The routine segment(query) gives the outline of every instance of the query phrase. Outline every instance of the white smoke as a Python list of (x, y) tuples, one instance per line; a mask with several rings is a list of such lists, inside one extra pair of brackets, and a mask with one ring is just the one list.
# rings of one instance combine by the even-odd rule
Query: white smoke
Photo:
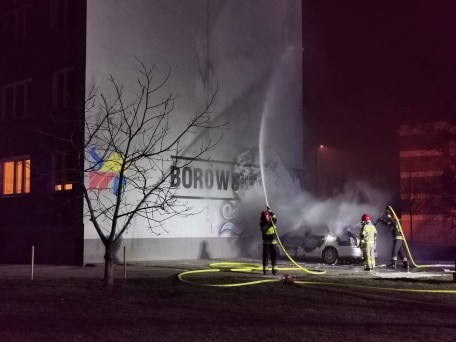
[[(302, 130), (296, 128), (302, 126), (302, 107), (295, 105), (300, 97), (297, 92), (302, 90), (297, 87), (295, 64), (296, 50), (290, 47), (284, 53), (277, 68), (272, 75), (265, 97), (259, 137), (258, 148), (252, 148), (238, 155), (235, 172), (240, 174), (245, 186), (239, 190), (238, 194), (242, 201), (243, 216), (251, 232), (251, 236), (256, 238), (255, 249), (261, 236), (258, 228), (260, 212), (269, 204), (278, 217), (278, 235), (291, 231), (302, 231), (303, 236), (309, 228), (316, 234), (328, 234), (341, 235), (346, 227), (350, 227), (355, 234), (359, 233), (361, 215), (368, 213), (374, 222), (391, 197), (388, 191), (374, 187), (364, 180), (359, 180), (344, 174), (346, 181), (342, 188), (329, 197), (323, 199), (315, 196), (298, 181), (289, 171), (293, 167), (302, 170), (302, 147), (303, 143)], [(319, 231), (324, 227), (324, 231)]]
[[(359, 226), (361, 216), (365, 213), (369, 214), (374, 221), (388, 202), (390, 194), (382, 189), (375, 188), (366, 181), (358, 180), (348, 180), (341, 192), (331, 197), (323, 199), (316, 197), (306, 189), (302, 189), (298, 180), (292, 177), (283, 165), (278, 155), (274, 153), (274, 157), (269, 156), (273, 161), (266, 164), (264, 172), (264, 181), (259, 177), (255, 178), (255, 182), (241, 189), (238, 193), (246, 209), (257, 209), (256, 217), (263, 210), (266, 204), (263, 188), (266, 189), (269, 204), (279, 217), (279, 229), (283, 232), (311, 227), (327, 226), (331, 234), (340, 235), (345, 227), (354, 227)], [(242, 164), (235, 172), (242, 172)], [(260, 182), (265, 181), (264, 187)], [(248, 205), (253, 202), (257, 205)], [(250, 175), (250, 179), (255, 176)]]

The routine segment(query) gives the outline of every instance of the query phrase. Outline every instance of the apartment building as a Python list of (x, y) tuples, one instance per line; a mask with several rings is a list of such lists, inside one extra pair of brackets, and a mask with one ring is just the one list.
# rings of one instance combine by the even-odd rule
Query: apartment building
[[(272, 115), (271, 127), (282, 124), (283, 131), (275, 133), (276, 145), (283, 144), (289, 153), (280, 155), (289, 169), (302, 169), (302, 139), (302, 90), (302, 39), (301, 2), (297, 0), (212, 1), (207, 0), (10, 0), (0, 2), (0, 190), (0, 212), (2, 216), (0, 227), (0, 263), (28, 263), (33, 245), (37, 263), (78, 264), (103, 261), (103, 247), (91, 221), (85, 216), (86, 210), (80, 187), (81, 178), (100, 191), (115, 182), (115, 176), (81, 175), (81, 162), (72, 151), (83, 146), (86, 96), (93, 87), (110, 97), (108, 77), (116, 78), (129, 91), (137, 82), (138, 60), (151, 67), (160, 76), (172, 70), (165, 90), (179, 96), (175, 110), (178, 119), (172, 124), (177, 126), (186, 121), (217, 88), (217, 97), (211, 110), (215, 113), (217, 122), (229, 122), (222, 142), (208, 160), (200, 160), (193, 171), (229, 175), (237, 157), (258, 145), (261, 119), (265, 111), (281, 113), (279, 118)], [(144, 220), (138, 218), (123, 236), (122, 241), (130, 260), (197, 258), (203, 254), (212, 257), (238, 256), (247, 249), (249, 239), (257, 237), (257, 229), (244, 223), (239, 216), (239, 199), (232, 186), (217, 188), (190, 181), (191, 168), (182, 175), (180, 196), (199, 212), (187, 219), (178, 218), (168, 221), (161, 231), (152, 231)], [(97, 152), (95, 145), (91, 151), (85, 151), (88, 160)], [(287, 89), (289, 80), (294, 82), (293, 92)], [(283, 104), (276, 101), (283, 96)]]

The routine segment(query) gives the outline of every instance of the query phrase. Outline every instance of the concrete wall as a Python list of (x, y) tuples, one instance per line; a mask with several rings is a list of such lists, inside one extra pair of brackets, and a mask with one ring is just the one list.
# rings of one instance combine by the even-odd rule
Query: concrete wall
[[(203, 106), (212, 93), (219, 88), (212, 110), (215, 123), (228, 123), (221, 142), (208, 158), (216, 162), (201, 161), (193, 165), (188, 174), (198, 169), (210, 172), (232, 172), (237, 157), (249, 149), (258, 150), (261, 119), (270, 145), (286, 168), (301, 168), (302, 164), (301, 5), (300, 0), (128, 0), (89, 0), (87, 6), (87, 28), (86, 89), (95, 85), (108, 96), (112, 96), (107, 87), (107, 78), (111, 74), (128, 89), (134, 86), (139, 68), (135, 56), (149, 66), (156, 65), (155, 72), (160, 78), (171, 68), (171, 76), (163, 91), (180, 95), (173, 113), (172, 127), (179, 128), (192, 115)], [(242, 198), (230, 182), (226, 188), (201, 186), (182, 187), (177, 191), (198, 214), (189, 217), (170, 220), (161, 228), (151, 230), (141, 218), (137, 219), (122, 239), (130, 260), (169, 259), (192, 258), (205, 256), (221, 258), (240, 256), (245, 251), (256, 251), (260, 240), (256, 219), (265, 202), (254, 197)], [(103, 252), (92, 224), (85, 220), (85, 262), (101, 261)], [(191, 155), (195, 148), (208, 134), (201, 134), (187, 141), (183, 155)], [(253, 247), (245, 247), (250, 238)]]

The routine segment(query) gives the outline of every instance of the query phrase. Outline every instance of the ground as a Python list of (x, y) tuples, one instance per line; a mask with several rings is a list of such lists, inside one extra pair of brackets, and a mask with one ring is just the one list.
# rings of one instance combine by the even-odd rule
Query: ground
[[(300, 271), (280, 271), (278, 277), (264, 276), (258, 273), (213, 272), (190, 275), (183, 279), (202, 284), (226, 284), (267, 279), (275, 282), (238, 287), (212, 287), (182, 282), (177, 275), (186, 270), (207, 268), (211, 261), (197, 260), (130, 264), (124, 269), (123, 265), (116, 265), (114, 290), (102, 289), (103, 264), (90, 267), (53, 266), (39, 265), (34, 267), (32, 280), (31, 266), (0, 265), (0, 341), (234, 341), (254, 341), (258, 340), (279, 341), (345, 341), (383, 341), (388, 339), (406, 341), (454, 341), (456, 337), (456, 285), (450, 272), (455, 263), (447, 262), (431, 269), (419, 269), (391, 271), (382, 266), (375, 272), (364, 272), (361, 265), (328, 266), (308, 263), (302, 266), (315, 270), (326, 270), (326, 275), (310, 275)], [(295, 285), (283, 285), (279, 278), (285, 273), (295, 275)], [(449, 294), (434, 292), (406, 292), (410, 290), (452, 290)], [(282, 268), (292, 264), (281, 261)]]

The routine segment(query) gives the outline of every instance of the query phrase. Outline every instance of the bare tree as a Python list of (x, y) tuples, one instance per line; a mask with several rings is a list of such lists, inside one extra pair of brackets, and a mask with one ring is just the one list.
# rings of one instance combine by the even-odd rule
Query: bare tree
[[(210, 111), (216, 92), (209, 99), (202, 109), (194, 114), (176, 130), (176, 121), (172, 121), (174, 105), (177, 97), (172, 94), (160, 97), (169, 78), (170, 72), (157, 83), (154, 78), (154, 67), (148, 68), (140, 61), (140, 67), (136, 91), (132, 93), (132, 89), (127, 90), (110, 75), (109, 82), (113, 95), (109, 97), (92, 87), (86, 100), (85, 119), (79, 123), (83, 126), (85, 138), (82, 144), (76, 143), (77, 139), (72, 140), (74, 149), (78, 154), (79, 185), (86, 204), (87, 214), (105, 248), (104, 287), (113, 287), (113, 264), (115, 251), (122, 236), (137, 218), (143, 219), (152, 231), (172, 217), (195, 214), (187, 204), (179, 202), (173, 195), (175, 188), (172, 183), (172, 175), (175, 170), (186, 166), (213, 149), (223, 136), (217, 133), (215, 140), (209, 136), (189, 153), (188, 144), (192, 136), (203, 131), (221, 128), (224, 125), (213, 125)], [(178, 158), (184, 149), (186, 158)]]

